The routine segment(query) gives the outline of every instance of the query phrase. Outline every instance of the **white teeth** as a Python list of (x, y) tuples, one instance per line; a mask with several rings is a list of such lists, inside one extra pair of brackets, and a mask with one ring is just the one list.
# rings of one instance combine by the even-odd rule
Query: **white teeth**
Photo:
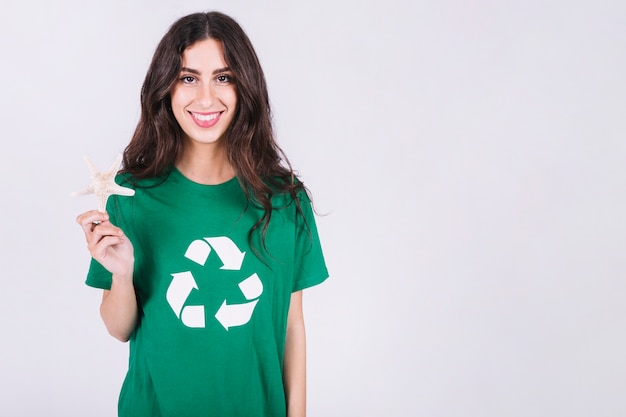
[(193, 113), (196, 119), (200, 120), (201, 121), (209, 121), (214, 120), (217, 116), (219, 114), (215, 113), (206, 115), (196, 114), (198, 113)]

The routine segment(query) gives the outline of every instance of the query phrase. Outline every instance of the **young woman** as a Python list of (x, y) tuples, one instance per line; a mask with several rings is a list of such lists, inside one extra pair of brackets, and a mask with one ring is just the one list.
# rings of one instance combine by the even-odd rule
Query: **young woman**
[(76, 219), (83, 228), (92, 260), (86, 284), (104, 290), (100, 314), (110, 334), (122, 341), (130, 341), (130, 362), (119, 400), (119, 416), (305, 416), (305, 334), (302, 307), (302, 289), (324, 282), (328, 276), (307, 191), (290, 167), (273, 137), (268, 94), (263, 73), (249, 38), (233, 19), (217, 12), (191, 14), (175, 22), (158, 45), (141, 91), (141, 119), (124, 153), (123, 168), (115, 181), (136, 191), (134, 197), (114, 196), (108, 200), (107, 213), (88, 211)]

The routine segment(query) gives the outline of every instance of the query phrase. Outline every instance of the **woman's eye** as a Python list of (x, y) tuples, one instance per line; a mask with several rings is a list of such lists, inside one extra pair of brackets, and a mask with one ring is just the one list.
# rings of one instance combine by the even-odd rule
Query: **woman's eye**
[(219, 83), (229, 83), (232, 81), (232, 77), (229, 75), (223, 74), (217, 76), (216, 79)]
[(195, 80), (195, 78), (191, 76), (185, 76), (180, 79), (183, 83), (188, 83), (186, 84), (193, 83)]

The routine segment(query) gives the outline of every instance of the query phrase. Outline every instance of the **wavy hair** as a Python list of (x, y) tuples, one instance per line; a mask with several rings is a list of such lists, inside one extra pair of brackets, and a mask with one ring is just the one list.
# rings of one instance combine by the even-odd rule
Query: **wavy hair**
[(183, 132), (171, 110), (170, 93), (179, 76), (182, 66), (182, 53), (190, 46), (199, 41), (211, 38), (222, 42), (225, 62), (232, 71), (236, 85), (237, 105), (234, 117), (224, 136), (227, 158), (235, 170), (240, 184), (250, 203), (264, 210), (264, 214), (253, 226), (249, 233), (249, 241), (255, 231), (261, 228), (262, 241), (265, 246), (265, 235), (272, 213), (272, 196), (279, 194), (289, 194), (296, 204), (298, 213), (303, 214), (297, 194), (303, 190), (308, 196), (308, 191), (295, 174), (286, 156), (275, 141), (272, 124), (272, 118), (265, 76), (250, 40), (239, 24), (232, 18), (219, 12), (189, 14), (173, 23), (156, 48), (141, 90), (141, 116), (132, 138), (123, 155), (123, 171), (129, 173), (136, 179), (163, 177), (169, 174), (182, 150), (183, 142)]

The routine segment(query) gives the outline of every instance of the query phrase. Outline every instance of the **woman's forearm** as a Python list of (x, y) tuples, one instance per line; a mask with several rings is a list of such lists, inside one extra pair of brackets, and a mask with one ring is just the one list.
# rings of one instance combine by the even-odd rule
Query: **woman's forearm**
[(119, 277), (114, 275), (110, 291), (104, 291), (103, 297), (100, 309), (101, 316), (109, 333), (117, 339), (123, 342), (128, 341), (136, 326), (138, 313), (136, 296), (132, 280), (132, 277)]
[(283, 375), (287, 405), (288, 417), (306, 417), (306, 341), (304, 321), (302, 306), (302, 292), (299, 291), (292, 294), (287, 326), (284, 359), (284, 368)]

